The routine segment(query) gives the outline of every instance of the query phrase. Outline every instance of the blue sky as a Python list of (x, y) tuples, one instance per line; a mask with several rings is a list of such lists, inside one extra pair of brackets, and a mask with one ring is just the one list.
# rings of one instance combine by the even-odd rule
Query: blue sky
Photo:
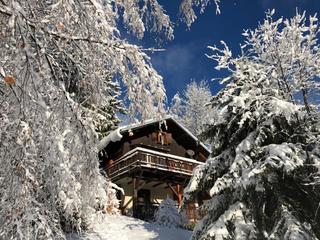
[[(234, 53), (238, 53), (239, 45), (243, 40), (241, 34), (244, 29), (253, 29), (264, 19), (265, 13), (268, 9), (276, 9), (275, 18), (282, 17), (288, 18), (294, 15), (297, 7), (301, 11), (305, 10), (309, 16), (317, 12), (320, 14), (320, 0), (221, 0), (221, 14), (216, 16), (214, 5), (209, 6), (203, 15), (198, 15), (197, 21), (192, 25), (189, 31), (186, 25), (178, 21), (179, 0), (159, 0), (169, 14), (175, 25), (175, 37), (173, 41), (163, 43), (160, 47), (165, 48), (165, 52), (158, 52), (151, 55), (153, 65), (163, 77), (169, 101), (176, 92), (182, 90), (191, 79), (198, 81), (205, 79), (210, 80), (210, 79), (219, 77), (223, 74), (214, 69), (214, 62), (205, 57), (205, 53), (210, 53), (206, 46), (210, 45), (219, 44), (220, 40), (224, 40)], [(152, 36), (146, 36), (140, 44), (146, 47), (155, 46), (156, 44)], [(216, 93), (222, 87), (216, 82), (210, 82), (210, 86), (213, 93)]]

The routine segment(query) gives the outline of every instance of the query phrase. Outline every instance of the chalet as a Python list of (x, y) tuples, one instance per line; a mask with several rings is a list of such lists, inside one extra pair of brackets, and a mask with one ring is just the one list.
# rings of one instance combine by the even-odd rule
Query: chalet
[[(121, 203), (120, 207), (123, 214), (131, 214), (135, 217), (142, 219), (150, 219), (161, 201), (168, 196), (175, 200), (180, 207), (182, 201), (183, 189), (187, 184), (195, 167), (205, 162), (210, 152), (205, 145), (201, 142), (188, 130), (182, 125), (171, 117), (168, 117), (161, 120), (153, 120), (147, 121), (141, 124), (136, 124), (122, 127), (112, 132), (100, 142), (99, 149), (106, 153), (101, 158), (102, 167), (106, 170), (108, 177), (119, 186), (124, 189), (125, 195), (121, 196)], [(188, 215), (190, 219), (195, 219), (195, 214), (194, 205), (191, 204), (188, 208)]]

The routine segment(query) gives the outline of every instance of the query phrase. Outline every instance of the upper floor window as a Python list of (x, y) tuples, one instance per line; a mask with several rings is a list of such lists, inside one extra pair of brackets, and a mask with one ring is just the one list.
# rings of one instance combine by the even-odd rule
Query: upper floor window
[(172, 142), (172, 134), (170, 133), (159, 131), (152, 133), (152, 140), (158, 143), (158, 144), (165, 145), (170, 145)]

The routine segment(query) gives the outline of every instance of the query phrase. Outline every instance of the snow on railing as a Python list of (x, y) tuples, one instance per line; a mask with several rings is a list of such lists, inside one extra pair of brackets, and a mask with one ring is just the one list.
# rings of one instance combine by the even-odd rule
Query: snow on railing
[(128, 152), (120, 158), (115, 161), (112, 165), (107, 168), (107, 172), (109, 177), (114, 178), (136, 167), (141, 167), (152, 168), (160, 170), (174, 172), (182, 174), (191, 175), (194, 168), (199, 165), (205, 164), (196, 160), (156, 151), (140, 147), (137, 147)]

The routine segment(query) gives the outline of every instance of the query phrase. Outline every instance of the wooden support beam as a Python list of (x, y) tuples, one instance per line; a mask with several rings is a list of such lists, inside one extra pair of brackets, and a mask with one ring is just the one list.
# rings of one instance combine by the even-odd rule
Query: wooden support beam
[(141, 183), (138, 187), (138, 191), (143, 188), (143, 186), (147, 183), (144, 181), (143, 180), (142, 185)]
[[(142, 180), (143, 179), (142, 175), (144, 171), (142, 169), (139, 174), (139, 179)], [(144, 180), (146, 184), (152, 182), (152, 180), (148, 179), (146, 180)], [(131, 180), (126, 183), (129, 185), (133, 183), (134, 182)]]
[(174, 188), (168, 183), (167, 184), (168, 186), (177, 197), (178, 197), (178, 194)]
[(133, 188), (133, 216), (136, 217), (137, 211), (137, 201), (138, 197), (139, 185), (140, 180), (143, 173), (143, 171), (140, 171), (140, 173), (138, 177), (134, 177), (132, 178)]
[(153, 187), (157, 187), (165, 183), (161, 182), (158, 182), (160, 183), (157, 183), (151, 186)]
[(141, 179), (137, 178), (133, 178), (133, 182), (132, 180), (133, 184), (133, 197), (136, 198), (137, 198), (138, 194), (138, 190), (139, 180)]
[(177, 184), (176, 187), (176, 191), (178, 195), (177, 198), (178, 196), (177, 200), (178, 198), (178, 204), (179, 208), (181, 207), (182, 203), (183, 194), (182, 193), (182, 186), (179, 184)]
[(178, 205), (180, 208), (182, 204), (183, 193), (182, 195), (182, 188), (180, 184), (177, 184), (175, 187), (175, 189), (171, 184), (167, 183), (168, 186), (176, 196), (177, 197)]
[(121, 211), (122, 211), (125, 199), (125, 194), (121, 194), (121, 199), (120, 206), (119, 207)]
[(139, 183), (139, 178), (135, 178), (135, 176), (132, 180), (133, 184), (133, 217), (136, 217), (136, 209), (137, 205), (138, 191), (137, 187)]
[(133, 201), (133, 197), (131, 197), (131, 198), (122, 208), (123, 210), (126, 209), (129, 204)]
[[(157, 183), (151, 186), (153, 187), (157, 187), (161, 185), (161, 184), (165, 184), (164, 180), (168, 178), (167, 174), (164, 174), (166, 175), (161, 178), (156, 180), (158, 183)], [(167, 188), (169, 187), (164, 187)]]
[(147, 184), (153, 181), (152, 179), (148, 179), (144, 180), (146, 184)]

